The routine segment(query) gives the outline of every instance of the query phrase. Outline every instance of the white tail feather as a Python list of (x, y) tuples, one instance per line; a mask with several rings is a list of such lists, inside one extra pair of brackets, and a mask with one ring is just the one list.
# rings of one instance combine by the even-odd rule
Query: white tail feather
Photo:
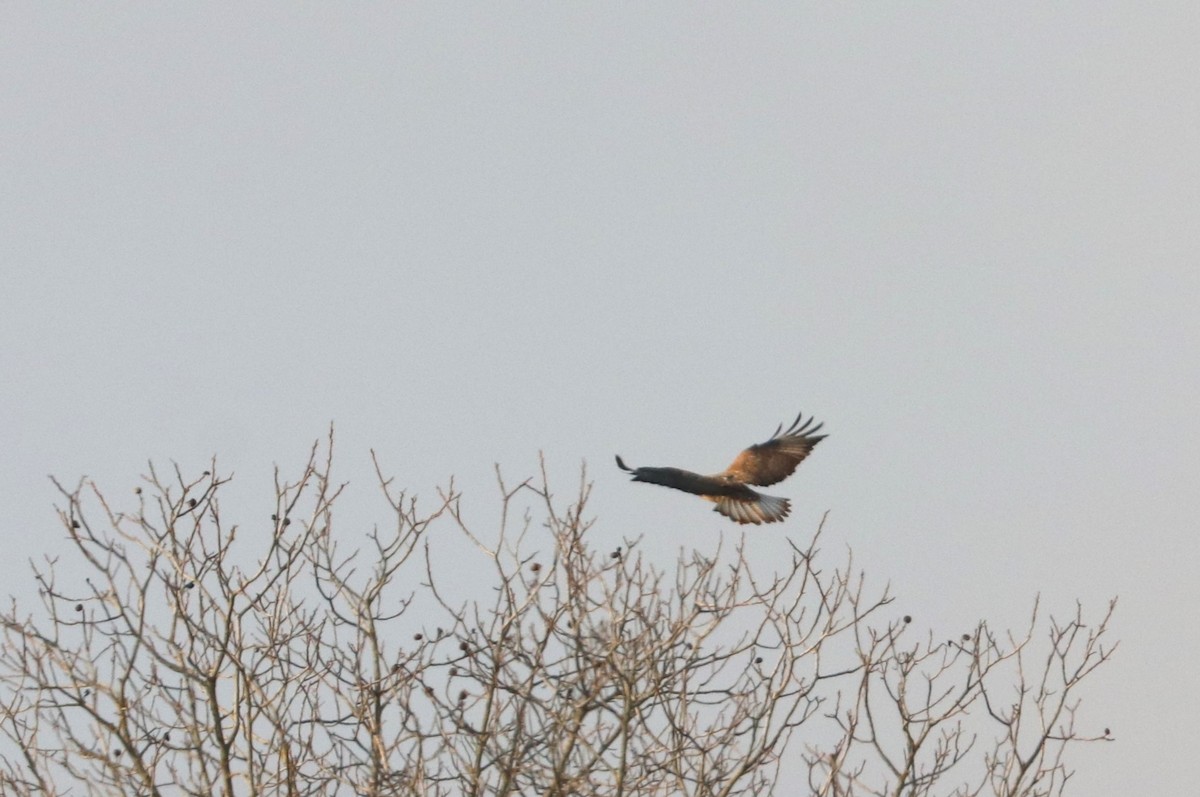
[(774, 496), (758, 495), (757, 500), (747, 501), (726, 497), (720, 498), (716, 503), (714, 510), (740, 524), (752, 524), (756, 525), (780, 521), (787, 517), (790, 512), (790, 504), (788, 499)]

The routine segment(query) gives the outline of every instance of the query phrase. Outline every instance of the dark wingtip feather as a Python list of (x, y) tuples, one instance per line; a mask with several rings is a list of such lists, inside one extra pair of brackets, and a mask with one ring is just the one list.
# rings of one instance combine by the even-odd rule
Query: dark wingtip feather
[(793, 437), (814, 432), (820, 429), (823, 424), (819, 424), (815, 427), (811, 427), (816, 417), (810, 417), (808, 421), (802, 425), (804, 415), (802, 410), (790, 425), (785, 430), (782, 422), (768, 440), (773, 440), (786, 437)]
[(619, 468), (627, 472), (633, 472), (633, 469), (628, 467), (623, 461), (619, 455), (616, 455), (615, 459), (617, 464)]
[[(800, 424), (803, 418), (803, 411), (800, 411), (796, 418), (790, 426), (786, 434), (790, 434), (794, 433), (797, 428)], [(812, 420), (810, 417), (810, 424)]]

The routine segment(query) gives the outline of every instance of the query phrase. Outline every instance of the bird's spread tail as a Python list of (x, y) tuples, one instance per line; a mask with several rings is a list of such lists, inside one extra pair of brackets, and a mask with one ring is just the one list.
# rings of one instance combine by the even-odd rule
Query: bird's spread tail
[(790, 502), (785, 498), (757, 494), (757, 500), (741, 500), (730, 497), (723, 497), (717, 500), (714, 510), (740, 524), (760, 524), (780, 521), (787, 517), (790, 512)]

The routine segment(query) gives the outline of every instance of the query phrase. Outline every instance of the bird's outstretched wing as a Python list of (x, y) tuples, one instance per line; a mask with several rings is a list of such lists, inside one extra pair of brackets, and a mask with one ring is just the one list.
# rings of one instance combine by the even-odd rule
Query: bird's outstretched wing
[(620, 456), (616, 456), (616, 463), (621, 469), (633, 474), (633, 480), (669, 487), (702, 496), (717, 503), (713, 509), (740, 524), (757, 524), (777, 522), (784, 519), (790, 513), (790, 504), (787, 499), (760, 494), (744, 484), (722, 476), (705, 476), (676, 468), (648, 467), (629, 468)]
[(718, 496), (735, 495), (747, 498), (755, 494), (742, 485), (672, 467), (643, 467), (631, 468), (625, 464), (621, 457), (617, 455), (616, 462), (621, 469), (633, 474), (633, 480), (667, 487), (702, 496)]
[(724, 475), (742, 483), (760, 486), (768, 486), (779, 482), (791, 475), (799, 464), (826, 435), (817, 435), (823, 424), (813, 425), (814, 417), (802, 425), (802, 412), (786, 430), (780, 425), (770, 439), (750, 447), (741, 452), (729, 467), (724, 471)]

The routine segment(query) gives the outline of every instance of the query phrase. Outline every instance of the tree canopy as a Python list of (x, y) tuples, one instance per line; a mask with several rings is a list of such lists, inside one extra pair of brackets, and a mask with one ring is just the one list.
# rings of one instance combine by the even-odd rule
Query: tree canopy
[[(1028, 627), (1016, 634), (983, 623), (947, 638), (922, 635), (854, 566), (852, 553), (831, 564), (821, 549), (823, 526), (790, 545), (791, 557), (760, 573), (745, 556), (753, 535), (706, 550), (683, 548), (674, 563), (653, 562), (636, 538), (602, 549), (596, 543), (586, 474), (567, 503), (555, 498), (547, 474), (502, 487), (497, 520), (483, 529), (466, 523), (453, 485), (424, 511), (376, 467), (389, 521), (366, 536), (335, 524), (334, 507), (347, 498), (330, 477), (332, 438), (292, 480), (276, 475), (273, 515), (236, 524), (220, 507), (227, 479), (214, 463), (198, 476), (152, 468), (127, 508), (87, 480), (59, 490), (69, 549), (34, 565), (39, 601), (31, 607), (15, 597), (0, 619), (0, 784), (9, 795), (730, 795), (811, 793), (817, 795), (1063, 794), (1070, 774), (1066, 755), (1075, 743), (1112, 740), (1108, 729), (1077, 729), (1080, 684), (1113, 653), (1108, 626), (1115, 601), (1091, 624), (1077, 605), (1062, 617), (1044, 617), (1035, 602)], [(467, 583), (430, 553), (429, 530), (454, 527), (492, 574), (488, 584)]]

